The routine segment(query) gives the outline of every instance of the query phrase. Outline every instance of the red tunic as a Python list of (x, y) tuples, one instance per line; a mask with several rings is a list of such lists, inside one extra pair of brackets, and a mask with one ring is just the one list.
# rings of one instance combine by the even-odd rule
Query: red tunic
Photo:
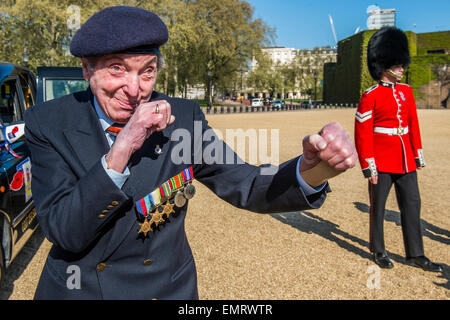
[(380, 83), (366, 90), (363, 94), (356, 113), (355, 126), (355, 142), (360, 164), (365, 177), (375, 176), (378, 172), (399, 173), (406, 173), (416, 170), (417, 166), (425, 166), (422, 150), (420, 132), (415, 101), (411, 87), (405, 84), (398, 83), (394, 84), (381, 81)]

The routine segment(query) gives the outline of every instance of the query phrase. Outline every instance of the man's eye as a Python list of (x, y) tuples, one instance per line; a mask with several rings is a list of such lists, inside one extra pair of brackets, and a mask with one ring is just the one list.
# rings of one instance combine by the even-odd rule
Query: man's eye
[(118, 65), (112, 65), (111, 67), (110, 65), (110, 70), (115, 73), (121, 72), (122, 70), (120, 66)]
[(150, 69), (146, 69), (144, 73), (144, 76), (148, 78), (149, 78), (153, 77), (155, 73), (155, 69), (153, 68), (148, 68)]

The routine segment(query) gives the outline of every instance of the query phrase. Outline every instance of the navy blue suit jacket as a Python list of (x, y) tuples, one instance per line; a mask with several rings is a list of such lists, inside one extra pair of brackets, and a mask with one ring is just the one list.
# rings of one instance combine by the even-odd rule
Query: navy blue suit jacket
[[(131, 174), (121, 189), (117, 188), (102, 166), (100, 158), (108, 152), (109, 147), (93, 105), (93, 94), (88, 90), (31, 107), (25, 114), (26, 136), (32, 155), (32, 190), (40, 225), (45, 235), (53, 244), (39, 282), (34, 299), (198, 299), (196, 272), (193, 256), (185, 234), (184, 222), (188, 204), (177, 209), (171, 220), (146, 238), (138, 237), (139, 222), (134, 203), (180, 171), (192, 165), (195, 179), (202, 183), (223, 199), (237, 207), (257, 212), (266, 213), (293, 211), (319, 207), (325, 199), (328, 189), (307, 198), (299, 188), (295, 173), (297, 158), (282, 164), (275, 175), (260, 175), (260, 168), (246, 164), (216, 164), (194, 163), (194, 153), (203, 150), (209, 143), (193, 136), (195, 120), (203, 132), (209, 128), (198, 103), (182, 99), (176, 99), (154, 92), (150, 100), (168, 100), (176, 119), (174, 123), (163, 131), (154, 133), (132, 157), (128, 165)], [(184, 129), (191, 134), (191, 163), (175, 165), (171, 160), (171, 151), (178, 143), (171, 140), (171, 133), (177, 129)], [(79, 271), (80, 287), (68, 286), (76, 272)], [(157, 144), (164, 152), (158, 156), (154, 151)], [(144, 260), (151, 260), (151, 264), (144, 264)], [(223, 144), (225, 155), (227, 146)]]

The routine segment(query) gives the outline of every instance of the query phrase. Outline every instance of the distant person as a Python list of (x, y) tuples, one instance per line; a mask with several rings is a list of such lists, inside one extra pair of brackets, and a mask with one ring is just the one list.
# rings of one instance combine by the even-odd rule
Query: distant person
[(383, 268), (390, 268), (394, 266), (385, 250), (383, 226), (386, 200), (393, 184), (394, 185), (401, 216), (401, 220), (407, 264), (421, 268), (427, 271), (442, 272), (442, 266), (434, 263), (424, 256), (424, 252), (420, 221), (420, 209), (421, 203), (418, 185), (416, 169), (422, 169), (425, 165), (415, 101), (411, 87), (398, 81), (402, 80), (404, 69), (410, 64), (410, 58), (407, 37), (402, 31), (394, 27), (385, 27), (376, 32), (369, 41), (367, 52), (367, 62), (371, 76), (379, 83), (366, 90), (363, 94), (356, 113), (355, 128), (355, 141), (360, 163), (364, 176), (368, 179), (370, 204), (370, 250), (373, 254), (374, 262)]

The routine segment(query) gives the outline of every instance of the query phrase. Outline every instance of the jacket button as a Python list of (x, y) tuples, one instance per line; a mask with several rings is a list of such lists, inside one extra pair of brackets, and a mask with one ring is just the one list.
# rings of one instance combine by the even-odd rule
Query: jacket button
[(152, 260), (148, 259), (144, 261), (144, 265), (147, 266), (151, 265), (152, 264)]
[(98, 272), (99, 271), (104, 271), (106, 268), (106, 264), (104, 263), (99, 263), (96, 268)]
[(102, 214), (106, 214), (110, 211), (108, 210), (104, 210), (103, 209)]
[(107, 209), (112, 209), (115, 207), (113, 205), (109, 205), (108, 204)]
[(103, 214), (101, 214), (97, 217), (100, 219), (106, 218), (105, 217), (105, 215)]
[(114, 205), (112, 206), (116, 206), (120, 203), (118, 201), (114, 201), (110, 204)]

